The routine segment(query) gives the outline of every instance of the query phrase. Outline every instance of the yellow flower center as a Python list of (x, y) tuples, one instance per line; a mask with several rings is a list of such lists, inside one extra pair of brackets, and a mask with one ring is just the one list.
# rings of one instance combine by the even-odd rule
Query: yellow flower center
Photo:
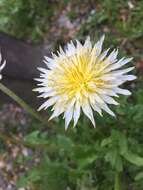
[(50, 76), (50, 80), (48, 80), (52, 82), (47, 85), (52, 86), (52, 88), (54, 88), (58, 95), (66, 94), (65, 95), (70, 99), (78, 95), (81, 99), (82, 99), (88, 96), (88, 94), (97, 92), (96, 91), (96, 87), (100, 87), (104, 85), (104, 81), (100, 79), (102, 72), (100, 72), (100, 68), (102, 67), (103, 63), (96, 63), (92, 61), (91, 62), (92, 56), (91, 52), (87, 51), (88, 52), (81, 52), (78, 54), (74, 55), (62, 60), (60, 60), (59, 67), (53, 70), (52, 76), (51, 74)]

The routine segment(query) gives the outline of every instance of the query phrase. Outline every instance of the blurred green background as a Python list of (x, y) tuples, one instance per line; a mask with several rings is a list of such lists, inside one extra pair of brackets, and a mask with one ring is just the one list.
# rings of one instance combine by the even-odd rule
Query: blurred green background
[[(53, 43), (55, 50), (59, 44), (64, 45), (68, 40), (75, 39), (84, 40), (86, 36), (90, 35), (94, 43), (104, 32), (106, 36), (104, 47), (119, 48), (120, 56), (135, 57), (131, 64), (136, 66), (134, 73), (138, 77), (136, 81), (128, 83), (124, 86), (132, 91), (131, 97), (119, 97), (120, 106), (111, 107), (117, 115), (116, 119), (104, 114), (103, 119), (95, 113), (97, 127), (95, 130), (86, 118), (82, 117), (79, 122), (77, 128), (70, 127), (66, 133), (64, 129), (64, 122), (62, 118), (58, 118), (44, 126), (39, 123), (18, 106), (14, 104), (1, 104), (0, 117), (1, 140), (0, 143), (0, 189), (8, 190), (8, 184), (12, 190), (60, 190), (143, 190), (143, 76), (143, 0), (62, 0), (0, 0), (0, 31), (11, 35), (28, 43), (37, 44), (44, 44)], [(7, 139), (3, 137), (2, 133), (7, 133)], [(45, 114), (49, 117), (50, 111)]]

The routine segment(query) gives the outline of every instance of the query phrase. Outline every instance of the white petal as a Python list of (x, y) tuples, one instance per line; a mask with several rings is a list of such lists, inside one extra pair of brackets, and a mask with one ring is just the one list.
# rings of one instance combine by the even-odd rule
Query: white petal
[(67, 112), (66, 110), (64, 117), (65, 115), (65, 130), (67, 130), (70, 123), (72, 119), (73, 115), (73, 106), (70, 110), (68, 107)]
[(110, 71), (121, 68), (122, 66), (126, 64), (132, 60), (132, 58), (126, 58), (128, 59), (123, 58), (121, 59), (116, 63), (109, 66), (109, 67), (105, 70), (109, 72)]
[(0, 64), (2, 60), (2, 55), (0, 51)]
[(92, 110), (90, 106), (88, 105), (90, 104), (83, 104), (82, 107), (82, 109), (84, 113), (91, 121), (94, 127), (95, 127), (95, 123)]
[(54, 111), (49, 119), (50, 120), (54, 118), (59, 116), (60, 115), (64, 112), (64, 106), (60, 103), (56, 103), (54, 106)]
[(81, 49), (83, 47), (81, 43), (77, 40), (76, 41), (76, 47), (77, 49)]
[(120, 59), (117, 63), (121, 66), (122, 66), (130, 62), (130, 60), (131, 62), (133, 58), (132, 57), (130, 58), (124, 58)]
[(53, 97), (49, 99), (40, 106), (38, 110), (39, 111), (42, 109), (46, 109), (51, 106), (57, 101), (57, 97)]
[(111, 74), (113, 73), (110, 74), (106, 74), (99, 78), (101, 78), (101, 79), (106, 81), (115, 80), (117, 78)]
[(103, 94), (105, 94), (111, 96), (118, 97), (118, 95), (111, 89), (106, 88), (102, 89), (99, 89), (98, 87), (98, 93)]
[(114, 71), (112, 73), (113, 76), (118, 76), (129, 72), (133, 70), (135, 67), (128, 67), (130, 68), (120, 70)]
[(64, 56), (66, 55), (64, 51), (60, 45), (59, 50), (61, 55)]
[(80, 107), (79, 103), (76, 102), (74, 110), (73, 119), (74, 117), (74, 127), (75, 127), (77, 123), (80, 116)]
[(100, 105), (102, 109), (112, 116), (115, 117), (115, 115), (110, 109), (107, 105), (108, 104), (102, 104)]
[[(47, 82), (46, 77), (44, 78), (34, 78), (34, 80), (42, 83), (43, 86), (43, 83)], [(44, 76), (45, 76), (45, 75), (44, 74)], [(39, 85), (39, 84), (38, 83), (38, 85)]]
[(101, 95), (99, 95), (96, 93), (94, 93), (94, 98), (97, 102), (102, 103), (104, 102), (100, 96)]
[(98, 105), (96, 103), (95, 96), (94, 95), (90, 95), (89, 98), (90, 104), (92, 108), (102, 116), (102, 111)]
[(50, 70), (51, 69), (55, 68), (56, 64), (54, 60), (55, 59), (53, 59), (49, 57), (45, 56), (43, 62), (44, 60), (44, 62), (47, 66)]
[(42, 92), (46, 93), (44, 92), (49, 92), (50, 89), (47, 87), (41, 87), (33, 89), (33, 91), (38, 91), (40, 93), (44, 93)]
[(98, 105), (97, 103), (91, 103), (91, 105), (95, 112), (96, 111), (97, 112), (102, 116), (102, 111)]
[(91, 45), (90, 37), (88, 36), (84, 44), (84, 47), (90, 49), (92, 48), (92, 43)]
[(102, 98), (106, 103), (115, 105), (119, 105), (119, 103), (114, 100), (114, 99), (109, 96), (105, 95), (101, 95)]
[(102, 50), (102, 46), (105, 38), (105, 35), (103, 35), (100, 39), (95, 45), (96, 49), (96, 56), (99, 56)]
[(107, 55), (110, 49), (111, 48), (108, 49), (102, 53), (99, 57), (99, 60), (102, 61)]
[(120, 78), (122, 78), (122, 80), (127, 81), (131, 81), (136, 79), (137, 77), (133, 75), (124, 75)]
[(109, 88), (113, 89), (111, 88), (116, 87), (124, 83), (124, 81), (120, 76), (120, 79), (115, 79), (112, 81), (110, 81), (110, 84), (105, 84), (105, 88)]
[(49, 70), (44, 68), (38, 67), (37, 69), (43, 73), (46, 74), (50, 73), (49, 72)]
[(106, 60), (108, 64), (114, 63), (117, 59), (116, 59), (118, 54), (118, 50), (116, 50), (114, 49), (107, 58)]
[(128, 90), (119, 88), (115, 88), (114, 91), (119, 94), (126, 95), (131, 95), (131, 92)]
[(4, 68), (6, 64), (6, 59), (0, 67), (0, 71)]
[(76, 99), (72, 99), (66, 106), (66, 111), (64, 115), (65, 121), (65, 129), (67, 130), (68, 127), (72, 119), (73, 115), (75, 100)]
[(49, 92), (44, 92), (44, 93), (38, 96), (39, 97), (47, 98), (50, 97), (58, 95), (56, 94), (58, 93), (52, 90), (47, 91)]
[(72, 41), (70, 42), (72, 43), (68, 43), (66, 49), (67, 47), (66, 52), (66, 54), (69, 56), (73, 55), (75, 53), (76, 49)]

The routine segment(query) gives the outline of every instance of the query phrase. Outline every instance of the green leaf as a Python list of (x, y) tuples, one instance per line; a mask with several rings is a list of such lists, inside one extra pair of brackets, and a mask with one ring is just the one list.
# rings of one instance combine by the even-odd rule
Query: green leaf
[(112, 168), (113, 168), (117, 171), (120, 172), (123, 170), (123, 165), (121, 157), (118, 152), (117, 149), (114, 149), (110, 151), (106, 154), (105, 159), (105, 160), (111, 164)]
[(21, 180), (18, 180), (17, 185), (17, 187), (25, 187), (30, 184), (34, 182), (36, 182), (41, 179), (39, 171), (35, 169), (31, 170), (27, 176), (23, 176), (19, 179)]
[(23, 176), (17, 181), (17, 184), (16, 184), (18, 188), (22, 187), (26, 187), (28, 185), (28, 181), (27, 177)]
[(122, 155), (126, 160), (135, 165), (139, 167), (143, 166), (143, 158), (133, 153), (129, 152), (127, 152), (127, 153)]
[(78, 162), (79, 168), (82, 169), (89, 166), (91, 164), (97, 160), (98, 156), (94, 154), (94, 155), (86, 157), (86, 158), (79, 159)]
[(65, 163), (59, 162), (51, 162), (48, 164), (42, 166), (45, 168), (42, 168), (41, 170), (41, 174), (42, 176), (42, 171), (46, 168), (44, 175), (42, 177), (42, 181), (43, 179), (46, 183), (46, 187), (45, 187), (40, 190), (46, 189), (46, 190), (50, 189), (48, 190), (53, 190), (66, 189), (68, 181), (69, 175), (69, 170)]
[(44, 144), (44, 145), (48, 144), (48, 140), (46, 136), (46, 134), (40, 134), (40, 131), (37, 130), (33, 132), (26, 136), (24, 140), (25, 140), (25, 142), (35, 145)]
[(112, 141), (112, 139), (110, 137), (108, 138), (103, 139), (101, 143), (101, 147), (103, 147), (111, 143)]
[(57, 142), (58, 146), (65, 150), (69, 150), (70, 152), (70, 150), (74, 145), (71, 139), (65, 136), (59, 135), (57, 137)]

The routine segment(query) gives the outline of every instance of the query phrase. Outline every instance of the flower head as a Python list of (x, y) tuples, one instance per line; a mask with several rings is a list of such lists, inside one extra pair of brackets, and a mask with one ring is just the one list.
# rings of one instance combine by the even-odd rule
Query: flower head
[(2, 56), (0, 52), (0, 81), (2, 78), (1, 71), (2, 71), (6, 64), (6, 60), (5, 59), (2, 64), (2, 60)]
[(41, 83), (37, 85), (40, 86), (34, 90), (42, 94), (38, 97), (44, 97), (47, 100), (40, 106), (39, 110), (43, 109), (47, 109), (48, 107), (53, 106), (52, 111), (54, 112), (50, 118), (51, 119), (58, 116), (64, 112), (65, 124), (65, 128), (67, 129), (72, 119), (73, 119), (75, 127), (80, 116), (81, 109), (88, 118), (89, 118), (95, 127), (95, 123), (93, 115), (93, 110), (97, 112), (102, 116), (102, 109), (111, 115), (115, 116), (108, 106), (110, 104), (119, 105), (112, 97), (118, 97), (118, 94), (128, 95), (132, 94), (128, 90), (119, 88), (120, 85), (127, 81), (135, 80), (133, 79), (137, 78), (133, 75), (126, 74), (130, 71), (134, 69), (134, 67), (130, 67), (125, 69), (121, 69), (122, 65), (123, 66), (132, 60), (132, 58), (123, 58), (119, 60), (117, 58), (118, 50), (114, 50), (108, 54), (109, 49), (102, 52), (102, 46), (104, 39), (104, 35), (93, 47), (89, 38), (88, 37), (83, 45), (77, 40), (75, 46), (72, 42), (67, 45), (65, 52), (61, 47), (57, 54), (52, 54), (52, 58), (46, 57), (44, 61), (47, 65), (47, 69), (43, 68), (38, 68), (41, 72), (39, 79), (35, 79)]

